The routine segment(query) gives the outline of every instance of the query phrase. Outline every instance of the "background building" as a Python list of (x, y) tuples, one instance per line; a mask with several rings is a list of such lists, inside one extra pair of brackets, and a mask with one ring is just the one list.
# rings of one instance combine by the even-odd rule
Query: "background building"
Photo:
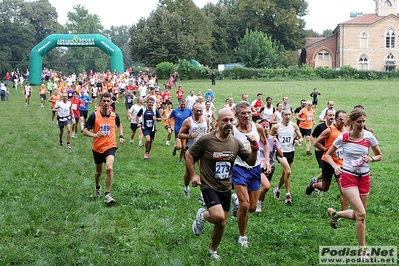
[(305, 63), (313, 68), (319, 67), (334, 68), (339, 68), (342, 66), (351, 66), (356, 69), (361, 70), (389, 71), (396, 70), (399, 58), (399, 45), (398, 41), (399, 29), (399, 18), (397, 12), (397, 0), (375, 0), (376, 8), (374, 14), (352, 14), (354, 17), (347, 21), (339, 24), (334, 30), (332, 35), (328, 37), (307, 38), (305, 48), (300, 51), (299, 64)]

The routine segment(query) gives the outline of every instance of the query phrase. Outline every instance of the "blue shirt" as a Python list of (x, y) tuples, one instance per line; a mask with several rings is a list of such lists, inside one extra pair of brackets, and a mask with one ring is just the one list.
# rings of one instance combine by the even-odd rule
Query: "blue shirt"
[(84, 104), (84, 107), (80, 106), (79, 110), (84, 111), (88, 111), (89, 108), (88, 105), (91, 100), (89, 96), (87, 95), (83, 95), (85, 96), (79, 96), (79, 100), (80, 98), (81, 100)]
[(180, 129), (182, 126), (184, 120), (189, 117), (192, 116), (192, 111), (188, 108), (181, 110), (180, 107), (173, 110), (172, 111), (170, 115), (170, 118), (173, 118), (174, 116), (175, 120), (174, 131), (178, 133)]
[(214, 98), (214, 93), (212, 92), (206, 92), (204, 97), (206, 102), (208, 99), (208, 97), (211, 97), (212, 101)]

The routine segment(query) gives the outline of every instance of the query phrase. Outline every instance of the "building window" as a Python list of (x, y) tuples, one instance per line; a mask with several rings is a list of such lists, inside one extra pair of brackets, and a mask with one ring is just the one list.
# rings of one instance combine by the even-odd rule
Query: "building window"
[(323, 52), (319, 52), (318, 55), (318, 59), (321, 60), (329, 60), (329, 53)]
[(395, 32), (391, 29), (387, 32), (386, 37), (386, 48), (395, 48)]
[(367, 55), (366, 54), (362, 54), (359, 58), (358, 63), (358, 70), (367, 70), (369, 69), (369, 65), (370, 61)]
[(396, 60), (393, 54), (391, 53), (386, 57), (385, 64), (385, 70), (388, 71), (395, 71), (396, 69)]
[(385, 7), (391, 7), (392, 5), (391, 1), (387, 0), (386, 0), (384, 4)]
[(360, 40), (360, 48), (363, 49), (367, 49), (368, 47), (368, 36), (366, 32), (362, 32), (362, 33), (359, 38)]

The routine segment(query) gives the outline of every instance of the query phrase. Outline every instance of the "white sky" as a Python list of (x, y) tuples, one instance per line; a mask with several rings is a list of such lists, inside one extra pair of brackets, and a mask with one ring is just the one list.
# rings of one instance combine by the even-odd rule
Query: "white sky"
[[(131, 25), (135, 23), (142, 17), (147, 18), (151, 12), (156, 9), (158, 0), (131, 1), (121, 0), (112, 0), (108, 2), (96, 0), (49, 0), (50, 4), (55, 7), (58, 13), (58, 20), (63, 26), (67, 19), (67, 13), (73, 11), (73, 7), (79, 4), (83, 6), (88, 10), (90, 14), (98, 14), (104, 27), (108, 30), (111, 26)], [(375, 13), (375, 4), (374, 0), (307, 0), (308, 4), (308, 14), (305, 18), (306, 22), (306, 29), (312, 29), (320, 33), (325, 29), (329, 29), (333, 30), (340, 23), (344, 22), (349, 19), (350, 12)], [(217, 3), (217, 0), (193, 0), (196, 5), (201, 8), (208, 2)]]

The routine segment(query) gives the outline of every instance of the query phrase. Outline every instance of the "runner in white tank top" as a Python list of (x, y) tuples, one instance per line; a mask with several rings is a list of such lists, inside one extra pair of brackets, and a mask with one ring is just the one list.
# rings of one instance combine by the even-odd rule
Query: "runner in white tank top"
[[(254, 166), (250, 166), (237, 155), (234, 166), (232, 168), (232, 182), (236, 191), (236, 195), (238, 199), (239, 207), (234, 200), (232, 211), (234, 215), (236, 209), (238, 208), (237, 217), (238, 226), (240, 235), (238, 241), (239, 244), (244, 247), (248, 247), (248, 242), (246, 234), (246, 230), (248, 221), (248, 212), (253, 212), (256, 210), (257, 204), (258, 193), (260, 186), (261, 167), (260, 162), (259, 152)], [(264, 149), (267, 172), (270, 173), (271, 169), (269, 161), (269, 146), (264, 133), (262, 126), (251, 122), (251, 105), (246, 101), (242, 101), (236, 104), (236, 111), (237, 123), (233, 128), (234, 136), (240, 140), (244, 145), (245, 148), (249, 150), (259, 149), (259, 140), (264, 144), (263, 150)], [(255, 146), (251, 145), (254, 139), (258, 142)]]

